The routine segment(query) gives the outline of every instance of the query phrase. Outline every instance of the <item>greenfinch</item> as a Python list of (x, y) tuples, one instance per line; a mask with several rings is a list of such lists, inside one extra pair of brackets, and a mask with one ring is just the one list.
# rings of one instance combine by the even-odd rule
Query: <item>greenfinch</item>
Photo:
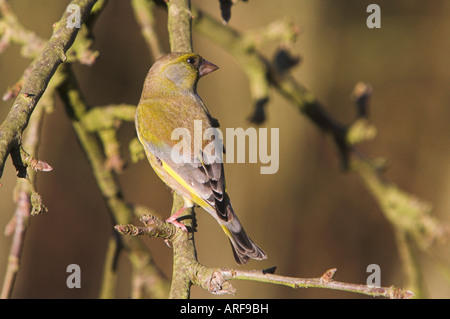
[[(192, 135), (196, 134), (195, 130), (201, 130), (200, 134), (216, 126), (215, 122), (196, 90), (199, 78), (219, 68), (195, 53), (177, 52), (164, 55), (153, 64), (146, 77), (141, 97), (136, 112), (136, 128), (138, 137), (144, 148), (147, 157), (156, 174), (174, 191), (183, 197), (185, 206), (166, 220), (185, 230), (185, 226), (176, 220), (186, 207), (200, 206), (214, 217), (221, 226), (228, 237), (232, 246), (235, 259), (238, 264), (246, 264), (250, 258), (258, 260), (267, 259), (266, 255), (249, 237), (244, 230), (232, 207), (225, 186), (224, 170), (222, 161), (205, 159), (201, 150), (192, 153), (189, 161), (180, 161), (174, 159), (172, 150), (176, 143), (172, 138), (172, 132), (178, 128), (185, 128)], [(202, 147), (209, 141), (202, 141)], [(200, 120), (201, 126), (194, 124)]]

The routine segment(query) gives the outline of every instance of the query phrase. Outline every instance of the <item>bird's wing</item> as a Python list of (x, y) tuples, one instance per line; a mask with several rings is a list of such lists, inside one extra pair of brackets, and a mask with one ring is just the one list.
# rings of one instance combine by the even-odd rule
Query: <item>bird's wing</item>
[[(225, 186), (223, 163), (210, 160), (205, 156), (203, 160), (196, 162), (193, 158), (188, 162), (177, 163), (173, 160), (171, 155), (172, 149), (169, 145), (163, 143), (157, 146), (147, 142), (144, 142), (145, 149), (154, 156), (161, 167), (167, 173), (180, 185), (185, 188), (188, 192), (195, 195), (192, 199), (194, 202), (211, 212), (208, 208), (212, 208), (216, 211), (219, 218), (224, 221), (228, 221), (230, 216), (226, 208), (229, 202), (229, 199), (226, 193)], [(171, 185), (171, 180), (165, 180), (169, 187), (177, 190), (178, 185)], [(196, 202), (195, 197), (199, 197), (204, 202)], [(205, 208), (205, 203), (209, 206)]]

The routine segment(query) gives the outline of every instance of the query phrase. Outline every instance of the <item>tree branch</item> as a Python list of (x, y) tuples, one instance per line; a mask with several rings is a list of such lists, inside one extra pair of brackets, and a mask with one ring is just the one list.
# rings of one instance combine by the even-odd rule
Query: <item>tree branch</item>
[[(31, 214), (39, 209), (43, 211), (42, 206), (33, 208), (31, 198), (33, 193), (39, 196), (34, 190), (36, 171), (30, 170), (27, 175), (28, 179), (18, 179), (14, 195), (16, 204), (16, 208), (12, 219), (8, 224), (5, 230), (5, 234), (9, 235), (13, 234), (10, 252), (2, 290), (0, 296), (1, 299), (6, 299), (11, 297), (13, 290), (16, 277), (19, 270), (21, 261), (23, 245)], [(41, 130), (43, 117), (45, 112), (45, 105), (41, 102), (31, 118), (23, 143), (25, 147), (29, 150), (32, 155), (37, 154), (40, 139), (39, 138)]]
[(3, 17), (0, 20), (0, 35), (2, 36), (0, 40), (0, 54), (11, 43), (16, 43), (21, 45), (21, 55), (27, 58), (33, 58), (45, 48), (46, 41), (34, 32), (26, 29), (20, 22), (6, 0), (0, 0), (0, 12)]
[(22, 249), (30, 216), (42, 213), (48, 211), (44, 205), (41, 197), (36, 190), (36, 171), (51, 171), (52, 167), (47, 163), (40, 161), (35, 158), (40, 144), (40, 136), (44, 115), (52, 111), (54, 102), (54, 94), (57, 86), (61, 83), (62, 79), (57, 72), (50, 82), (46, 91), (39, 102), (35, 110), (30, 118), (29, 124), (24, 133), (23, 146), (31, 153), (27, 153), (20, 147), (21, 157), (27, 167), (24, 178), (17, 179), (17, 183), (14, 193), (14, 200), (16, 204), (16, 209), (12, 218), (5, 230), (5, 234), (9, 235), (13, 234), (7, 269), (5, 273), (5, 278), (0, 298), (10, 298), (14, 287), (14, 283), (20, 267), (22, 253)]
[(190, 0), (167, 0), (168, 18), (169, 41), (170, 43), (171, 52), (192, 52), (193, 49), (192, 44), (192, 20), (191, 5)]
[[(273, 274), (275, 268), (264, 270), (249, 270), (221, 269), (206, 267), (201, 264), (189, 254), (190, 247), (183, 247), (191, 241), (184, 238), (178, 241), (175, 237), (186, 233), (178, 231), (174, 225), (165, 222), (157, 217), (149, 215), (142, 215), (141, 220), (146, 227), (138, 227), (132, 224), (124, 225), (118, 225), (115, 227), (121, 234), (134, 236), (143, 235), (162, 238), (178, 244), (180, 262), (172, 280), (171, 298), (189, 298), (190, 285), (194, 284), (200, 286), (212, 293), (220, 295), (227, 294), (234, 294), (235, 290), (229, 281), (232, 280), (247, 280), (286, 286), (296, 289), (301, 288), (321, 288), (358, 293), (375, 297), (384, 297), (394, 299), (411, 298), (415, 295), (412, 292), (393, 287), (375, 287), (364, 285), (335, 281), (333, 279), (337, 269), (331, 269), (324, 273), (321, 277), (315, 278), (297, 278), (277, 275)], [(187, 275), (189, 280), (184, 279)]]
[(155, 60), (162, 56), (164, 52), (161, 42), (155, 29), (156, 24), (155, 19), (153, 12), (156, 5), (153, 1), (143, 0), (132, 0), (132, 6), (134, 14), (141, 28), (141, 32), (145, 40), (149, 50)]
[[(192, 282), (190, 272), (194, 265), (198, 263), (196, 253), (193, 233), (187, 233), (178, 228), (175, 235), (171, 240), (173, 251), (173, 269), (171, 289), (169, 295), (171, 299), (189, 298)], [(191, 5), (190, 0), (167, 0), (168, 17), (168, 27), (171, 52), (192, 52), (192, 31), (191, 26), (192, 14), (190, 10)], [(187, 208), (180, 219), (185, 219), (185, 223), (188, 228), (194, 230), (195, 218), (194, 208)], [(173, 200), (172, 215), (184, 206), (184, 199), (174, 191), (173, 196)]]
[(400, 289), (393, 286), (389, 287), (372, 287), (367, 285), (363, 285), (334, 281), (333, 278), (337, 270), (338, 269), (330, 269), (320, 277), (316, 278), (297, 278), (281, 276), (268, 273), (264, 273), (264, 271), (230, 270), (221, 270), (221, 276), (226, 280), (236, 279), (243, 280), (249, 280), (267, 283), (277, 284), (290, 287), (295, 289), (302, 288), (323, 288), (335, 290), (353, 292), (375, 297), (384, 297), (392, 299), (408, 299), (414, 296), (412, 292)]
[[(2, 176), (5, 160), (12, 149), (20, 147), (21, 143), (20, 139), (23, 131), (27, 125), (30, 117), (35, 107), (45, 90), (57, 67), (66, 60), (66, 52), (72, 44), (78, 32), (78, 28), (71, 28), (67, 27), (67, 22), (71, 12), (65, 12), (59, 22), (55, 24), (54, 30), (51, 38), (42, 52), (33, 63), (33, 67), (13, 105), (5, 120), (0, 126), (0, 177)], [(74, 0), (70, 3), (80, 7), (81, 21), (84, 21), (89, 14), (96, 0)]]

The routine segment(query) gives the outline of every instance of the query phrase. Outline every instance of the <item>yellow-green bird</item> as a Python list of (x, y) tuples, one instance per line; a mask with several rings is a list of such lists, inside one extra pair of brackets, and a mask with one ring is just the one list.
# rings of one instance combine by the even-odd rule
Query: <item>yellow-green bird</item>
[[(164, 55), (153, 64), (149, 71), (144, 83), (143, 90), (136, 114), (136, 124), (137, 134), (145, 150), (148, 159), (156, 174), (172, 189), (183, 197), (185, 202), (183, 209), (170, 217), (168, 221), (186, 230), (184, 225), (176, 221), (183, 210), (196, 204), (204, 209), (214, 217), (222, 227), (231, 242), (236, 263), (245, 264), (250, 258), (258, 260), (267, 259), (266, 255), (247, 235), (232, 208), (229, 197), (226, 192), (223, 164), (219, 161), (205, 161), (201, 149), (197, 154), (191, 153), (191, 161), (183, 161), (175, 160), (172, 155), (172, 150), (178, 141), (172, 140), (172, 132), (178, 128), (188, 129), (190, 136), (194, 136), (194, 130), (199, 130), (199, 125), (194, 125), (194, 121), (201, 121), (201, 137), (206, 129), (213, 127), (213, 120), (201, 98), (197, 94), (196, 89), (199, 78), (219, 68), (195, 53), (177, 52)], [(202, 149), (206, 143), (211, 141), (202, 141)]]

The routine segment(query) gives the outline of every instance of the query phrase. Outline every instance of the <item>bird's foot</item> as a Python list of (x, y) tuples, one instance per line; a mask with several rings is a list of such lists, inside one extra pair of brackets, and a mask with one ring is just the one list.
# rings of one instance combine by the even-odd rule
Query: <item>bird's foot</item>
[(187, 208), (183, 207), (180, 209), (166, 220), (166, 222), (173, 224), (174, 226), (182, 229), (182, 230), (187, 232), (188, 231), (185, 225), (177, 221), (177, 220), (184, 211)]

